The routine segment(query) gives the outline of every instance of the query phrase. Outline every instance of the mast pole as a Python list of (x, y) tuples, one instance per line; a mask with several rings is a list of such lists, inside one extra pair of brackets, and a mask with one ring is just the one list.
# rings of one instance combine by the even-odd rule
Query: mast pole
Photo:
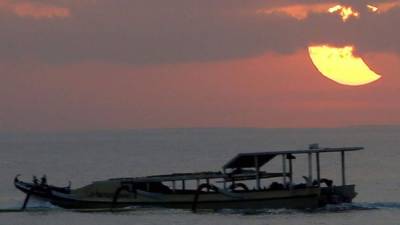
[(341, 164), (342, 180), (342, 184), (343, 186), (346, 185), (346, 179), (345, 170), (346, 172), (345, 163), (345, 152), (343, 151), (341, 151)]

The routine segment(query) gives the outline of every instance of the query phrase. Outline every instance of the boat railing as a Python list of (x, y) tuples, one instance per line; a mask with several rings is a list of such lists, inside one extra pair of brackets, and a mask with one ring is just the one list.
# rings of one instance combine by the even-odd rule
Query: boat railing
[[(255, 180), (255, 190), (261, 190), (261, 180), (264, 179), (281, 177), (283, 187), (293, 189), (294, 184), (293, 179), (293, 160), (297, 158), (294, 155), (305, 154), (308, 162), (308, 172), (305, 186), (310, 187), (320, 186), (322, 180), (321, 176), (320, 159), (320, 154), (337, 152), (340, 153), (341, 165), (342, 185), (346, 185), (346, 176), (345, 153), (351, 151), (362, 150), (362, 147), (330, 148), (321, 148), (316, 144), (312, 144), (308, 150), (281, 151), (250, 153), (241, 153), (224, 165), (222, 172), (179, 173), (133, 178), (127, 178), (111, 179), (120, 181), (129, 182), (172, 182), (172, 192), (176, 192), (176, 182), (182, 182), (182, 191), (186, 191), (186, 182), (191, 181), (196, 181), (196, 187), (200, 187), (201, 180), (206, 180), (209, 185), (211, 180), (216, 180), (215, 183), (223, 183), (223, 189), (229, 189), (227, 184), (232, 183), (231, 185), (238, 181)], [(268, 173), (259, 169), (264, 165), (278, 156), (281, 156), (282, 168), (281, 172)], [(316, 179), (313, 179), (313, 173), (316, 173)]]

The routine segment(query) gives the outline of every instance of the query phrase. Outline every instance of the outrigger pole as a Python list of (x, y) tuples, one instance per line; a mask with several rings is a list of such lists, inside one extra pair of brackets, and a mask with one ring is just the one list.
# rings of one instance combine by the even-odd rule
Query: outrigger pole
[(25, 210), (31, 196), (32, 192), (30, 190), (26, 195), (24, 202), (20, 210), (23, 211)]
[[(30, 188), (26, 193), (26, 196), (23, 203), (22, 208), (21, 206), (20, 211), (24, 211), (26, 208), (32, 194), (33, 188), (34, 187)], [(14, 179), (14, 183), (18, 182), (19, 181), (18, 177), (21, 175), (19, 173)]]

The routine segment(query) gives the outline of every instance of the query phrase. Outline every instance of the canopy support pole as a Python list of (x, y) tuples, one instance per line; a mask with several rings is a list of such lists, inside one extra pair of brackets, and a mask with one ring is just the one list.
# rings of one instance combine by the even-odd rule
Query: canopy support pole
[(320, 185), (320, 178), (321, 180), (320, 173), (320, 155), (318, 151), (316, 154), (316, 159), (317, 175), (317, 183), (319, 187)]
[(289, 160), (289, 186), (291, 190), (293, 187), (293, 169), (292, 158), (290, 155)]
[(256, 172), (256, 186), (257, 190), (260, 190), (261, 189), (260, 180), (259, 171), (260, 173), (259, 169), (259, 165), (258, 158), (257, 156), (254, 157)]
[[(227, 189), (226, 186), (226, 179), (224, 176), (223, 181), (223, 189), (226, 190)], [(225, 176), (226, 174), (226, 170), (224, 167), (223, 172)]]
[(312, 179), (313, 181), (312, 174), (312, 153), (308, 153), (308, 184), (307, 184), (310, 188), (312, 185)]
[(282, 173), (283, 177), (283, 184), (286, 188), (287, 186), (287, 179), (286, 175), (287, 177), (286, 164), (286, 160), (287, 154), (283, 154), (282, 157), (282, 167), (283, 175)]
[(345, 152), (343, 151), (341, 151), (341, 164), (342, 180), (342, 185), (346, 185), (346, 179), (345, 170), (346, 172), (345, 163)]
[(177, 191), (176, 190), (176, 181), (174, 180), (173, 179), (172, 184), (173, 192)]

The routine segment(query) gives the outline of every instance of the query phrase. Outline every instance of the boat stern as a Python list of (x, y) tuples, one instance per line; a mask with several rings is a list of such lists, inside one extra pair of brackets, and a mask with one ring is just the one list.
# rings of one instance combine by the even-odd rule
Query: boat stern
[(320, 205), (332, 204), (351, 203), (353, 199), (357, 196), (357, 192), (355, 190), (355, 185), (343, 185), (341, 186), (337, 186), (327, 187), (321, 188), (321, 196)]

